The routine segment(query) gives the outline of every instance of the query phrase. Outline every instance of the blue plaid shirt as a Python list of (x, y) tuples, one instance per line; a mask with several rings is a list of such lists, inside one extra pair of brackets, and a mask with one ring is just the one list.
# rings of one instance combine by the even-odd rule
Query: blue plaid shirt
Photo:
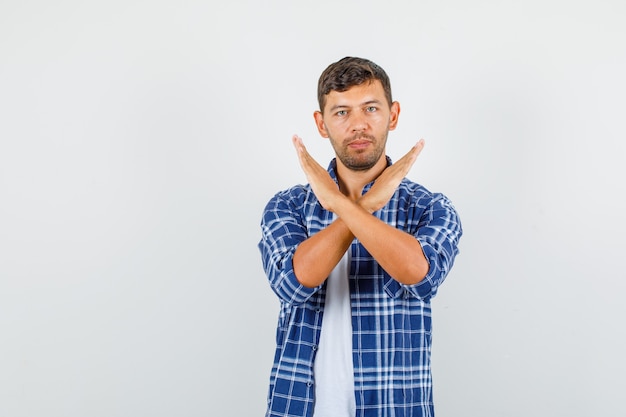
[[(351, 261), (349, 279), (352, 312), (354, 380), (357, 417), (418, 417), (434, 415), (430, 361), (431, 349), (431, 312), (430, 301), (452, 267), (462, 232), (459, 216), (445, 195), (432, 193), (416, 183), (404, 179), (387, 205), (373, 214), (388, 224), (415, 236), (430, 264), (429, 272), (419, 284), (403, 285), (391, 277), (356, 239), (351, 243)], [(267, 417), (311, 417), (313, 412), (315, 375), (313, 369), (324, 313), (325, 283), (313, 289), (301, 285), (295, 276), (292, 261), (294, 252), (299, 244), (332, 223), (335, 215), (321, 206), (309, 185), (298, 185), (275, 195), (266, 206), (261, 223), (262, 238), (259, 244), (264, 268), (271, 286), (281, 302), (276, 338), (277, 346), (270, 378)], [(334, 159), (329, 167), (330, 176), (337, 182)], [(363, 189), (366, 193), (374, 182)]]

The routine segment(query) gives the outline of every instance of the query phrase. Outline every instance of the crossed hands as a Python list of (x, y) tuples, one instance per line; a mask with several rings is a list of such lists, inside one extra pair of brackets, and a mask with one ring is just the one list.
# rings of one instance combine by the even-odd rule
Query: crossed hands
[[(425, 144), (424, 140), (420, 139), (405, 155), (392, 165), (386, 168), (376, 180), (370, 190), (358, 199), (356, 203), (368, 212), (372, 213), (384, 207), (391, 198), (395, 191), (418, 157)], [(329, 174), (307, 151), (300, 136), (294, 135), (292, 140), (297, 152), (300, 164), (313, 190), (321, 205), (327, 210), (334, 212), (334, 208), (338, 201), (347, 197), (343, 195)]]

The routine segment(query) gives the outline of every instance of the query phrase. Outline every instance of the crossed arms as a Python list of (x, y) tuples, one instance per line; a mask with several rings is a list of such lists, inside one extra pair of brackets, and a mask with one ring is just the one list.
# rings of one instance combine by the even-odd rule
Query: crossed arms
[(325, 209), (335, 213), (338, 217), (331, 225), (302, 242), (295, 251), (293, 258), (294, 272), (299, 282), (306, 287), (312, 288), (320, 285), (329, 275), (356, 237), (387, 273), (402, 284), (411, 285), (420, 282), (429, 272), (429, 263), (424, 254), (421, 246), (414, 236), (387, 224), (371, 214), (384, 207), (391, 198), (400, 183), (416, 160), (424, 145), (423, 141), (418, 142), (409, 152), (395, 163), (384, 170), (367, 193), (356, 199), (351, 199), (340, 191), (326, 170), (315, 161), (307, 151), (301, 139), (295, 136), (293, 140), (301, 166), (317, 198)]

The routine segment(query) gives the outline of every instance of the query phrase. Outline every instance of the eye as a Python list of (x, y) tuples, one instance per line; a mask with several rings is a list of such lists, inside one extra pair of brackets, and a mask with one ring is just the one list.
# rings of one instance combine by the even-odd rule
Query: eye
[(377, 107), (373, 106), (368, 106), (366, 109), (367, 112), (375, 112), (377, 111)]
[(336, 115), (339, 116), (344, 116), (348, 113), (347, 112), (346, 110), (340, 110), (336, 112)]

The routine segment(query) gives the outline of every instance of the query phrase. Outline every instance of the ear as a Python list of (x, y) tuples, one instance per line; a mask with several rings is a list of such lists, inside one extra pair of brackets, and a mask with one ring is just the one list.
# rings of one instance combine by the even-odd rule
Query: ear
[(390, 111), (389, 131), (390, 130), (394, 130), (397, 126), (399, 116), (400, 112), (400, 106), (399, 102), (395, 101), (391, 104)]
[(323, 118), (323, 114), (319, 111), (315, 111), (313, 116), (314, 116), (316, 126), (319, 132), (322, 137), (327, 138), (329, 137)]

